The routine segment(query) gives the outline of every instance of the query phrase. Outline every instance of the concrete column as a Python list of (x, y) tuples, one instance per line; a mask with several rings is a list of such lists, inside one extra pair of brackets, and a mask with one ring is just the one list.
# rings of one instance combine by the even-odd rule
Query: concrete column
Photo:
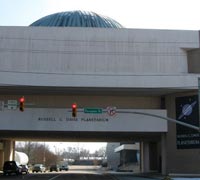
[(15, 145), (14, 141), (10, 140), (6, 140), (5, 142), (4, 140), (4, 161), (9, 161), (14, 160), (14, 143)]
[(122, 150), (122, 160), (123, 166), (125, 169), (126, 165), (126, 150)]
[(4, 158), (4, 154), (3, 150), (0, 150), (0, 172), (3, 168)]
[(140, 147), (141, 157), (140, 155), (141, 163), (141, 172), (146, 173), (147, 171), (148, 173), (150, 169), (149, 164), (150, 166), (149, 159), (149, 143), (147, 142), (141, 142), (140, 145), (141, 143)]
[(162, 133), (161, 138), (161, 171), (162, 175), (166, 175), (167, 174), (166, 165), (167, 161), (166, 163), (166, 133)]
[(3, 149), (4, 145), (3, 147), (3, 142), (0, 142), (0, 172), (3, 168), (4, 158), (4, 153)]

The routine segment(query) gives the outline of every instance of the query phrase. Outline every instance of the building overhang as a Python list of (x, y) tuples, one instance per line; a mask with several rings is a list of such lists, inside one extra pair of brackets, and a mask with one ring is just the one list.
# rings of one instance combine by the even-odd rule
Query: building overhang
[(116, 148), (115, 148), (114, 152), (116, 153), (124, 150), (139, 150), (139, 143), (135, 143), (137, 144), (124, 144)]
[(199, 74), (171, 75), (111, 75), (83, 75), (85, 74), (80, 75), (76, 74), (72, 75), (64, 74), (51, 74), (29, 73), (0, 72), (0, 92), (8, 93), (12, 91), (16, 93), (22, 89), (26, 92), (35, 93), (39, 92), (40, 93), (44, 92), (46, 94), (66, 93), (83, 94), (98, 93), (107, 94), (111, 93), (122, 94), (127, 93), (125, 94), (145, 95), (143, 94), (152, 95), (157, 95), (159, 96), (171, 93), (184, 92), (198, 89), (198, 80)]

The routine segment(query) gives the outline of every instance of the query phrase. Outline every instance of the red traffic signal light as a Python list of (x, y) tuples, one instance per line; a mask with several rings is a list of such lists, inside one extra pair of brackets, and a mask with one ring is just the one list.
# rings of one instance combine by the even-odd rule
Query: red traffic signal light
[(77, 115), (77, 105), (78, 104), (74, 103), (72, 105), (72, 117), (76, 117)]
[(25, 98), (23, 97), (22, 96), (19, 100), (19, 109), (22, 113), (24, 110), (24, 106)]

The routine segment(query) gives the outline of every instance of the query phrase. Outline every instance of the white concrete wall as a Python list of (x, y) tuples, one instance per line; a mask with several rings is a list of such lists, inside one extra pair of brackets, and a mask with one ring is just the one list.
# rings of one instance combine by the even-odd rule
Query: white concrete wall
[[(31, 109), (33, 108), (26, 108), (26, 111), (20, 113), (19, 110), (7, 110), (0, 112), (0, 130), (6, 130), (43, 131), (83, 131), (90, 132), (126, 132), (167, 132), (167, 121), (165, 120), (149, 116), (146, 116), (128, 113), (117, 113), (111, 117), (106, 110), (99, 114), (89, 114), (82, 112), (78, 112), (82, 110), (80, 109), (78, 110), (77, 117), (73, 118), (71, 114), (71, 109), (39, 108)], [(135, 110), (140, 112), (145, 112), (166, 117), (166, 110)], [(127, 110), (132, 112), (133, 110)]]
[[(188, 71), (187, 56), (186, 49), (198, 48), (199, 44), (198, 31), (153, 30), (129, 29), (78, 28), (18, 27), (0, 27), (0, 83), (31, 85), (79, 86), (124, 87), (156, 87), (171, 86), (169, 87), (179, 86), (183, 81), (189, 84), (189, 86), (193, 86), (196, 76), (186, 76)], [(170, 82), (173, 78), (174, 82)]]

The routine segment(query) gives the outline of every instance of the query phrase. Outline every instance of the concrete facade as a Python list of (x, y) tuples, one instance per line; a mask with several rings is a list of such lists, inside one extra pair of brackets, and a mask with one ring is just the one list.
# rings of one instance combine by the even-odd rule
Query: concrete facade
[[(168, 123), (168, 131), (166, 139), (167, 141), (167, 145), (166, 143), (167, 149), (167, 166), (168, 172), (173, 173), (183, 173), (183, 172), (187, 174), (197, 173), (197, 175), (200, 171), (199, 163), (200, 159), (200, 158), (198, 154), (200, 153), (200, 149), (199, 148), (193, 149), (177, 149), (176, 146), (176, 124), (172, 123)], [(175, 98), (181, 96), (189, 96), (194, 94), (192, 93), (187, 93), (189, 94), (181, 93), (183, 94), (179, 93), (178, 94), (168, 95), (167, 97), (166, 106), (168, 110), (168, 116), (174, 118), (176, 117), (175, 106)]]
[(112, 142), (110, 144), (109, 142), (106, 148), (107, 160), (108, 167), (109, 169), (118, 170), (120, 163), (120, 154), (118, 153), (113, 153), (113, 151), (116, 147), (120, 146), (120, 143)]
[[(198, 78), (200, 74), (199, 52), (200, 46), (199, 31), (164, 30), (84, 28), (34, 27), (0, 27), (0, 101), (5, 103), (0, 112), (0, 123), (4, 122), (5, 128), (0, 129), (0, 141), (18, 139), (30, 139), (34, 138), (28, 127), (31, 123), (27, 121), (24, 126), (23, 132), (10, 124), (6, 125), (5, 121), (22, 120), (33, 120), (41, 111), (45, 114), (51, 110), (52, 115), (59, 119), (58, 114), (62, 111), (64, 118), (64, 109), (70, 110), (70, 105), (76, 101), (81, 110), (85, 107), (102, 107), (105, 111), (108, 106), (116, 107), (120, 110), (139, 111), (165, 112), (164, 116), (176, 118), (175, 98), (181, 96), (196, 95), (198, 91)], [(176, 148), (176, 125), (169, 122), (158, 122), (157, 118), (131, 116), (128, 112), (125, 117), (119, 116), (118, 123), (110, 125), (108, 130), (105, 125), (101, 126), (96, 122), (91, 126), (92, 132), (87, 130), (88, 126), (74, 125), (70, 122), (69, 124), (78, 135), (73, 137), (69, 127), (65, 130), (57, 127), (51, 135), (52, 127), (43, 122), (41, 127), (36, 123), (32, 130), (38, 133), (37, 139), (50, 139), (59, 140), (61, 133), (66, 141), (69, 136), (73, 142), (83, 137), (92, 141), (104, 140), (113, 141), (134, 141), (141, 142), (143, 148), (141, 148), (143, 163), (141, 168), (143, 172), (152, 171), (151, 167), (161, 168), (163, 174), (170, 173), (200, 173), (198, 153), (199, 155), (200, 149), (187, 149), (181, 150)], [(23, 95), (26, 99), (26, 109), (24, 113), (7, 109), (7, 100), (17, 100)], [(87, 116), (80, 111), (78, 120)], [(127, 119), (131, 122), (127, 126), (122, 119)], [(152, 158), (156, 158), (156, 164), (151, 164)], [(86, 115), (91, 118), (97, 118), (97, 115)], [(157, 153), (152, 153), (155, 148)], [(163, 157), (161, 163), (159, 157)], [(97, 134), (96, 130), (102, 131)], [(118, 129), (121, 125), (122, 131)], [(130, 125), (136, 128), (131, 129)], [(67, 116), (71, 114), (67, 112)]]
[(193, 86), (196, 81), (197, 76), (188, 73), (187, 49), (192, 49), (199, 48), (199, 35), (197, 31), (173, 31), (121, 29), (87, 28), (63, 28), (21, 27), (0, 27), (1, 42), (0, 47), (1, 52), (0, 56), (1, 60), (0, 64), (1, 70), (0, 79), (2, 84), (41, 86), (83, 87), (96, 87), (129, 88), (168, 88), (170, 87), (179, 88), (183, 87), (182, 81), (187, 86)]

